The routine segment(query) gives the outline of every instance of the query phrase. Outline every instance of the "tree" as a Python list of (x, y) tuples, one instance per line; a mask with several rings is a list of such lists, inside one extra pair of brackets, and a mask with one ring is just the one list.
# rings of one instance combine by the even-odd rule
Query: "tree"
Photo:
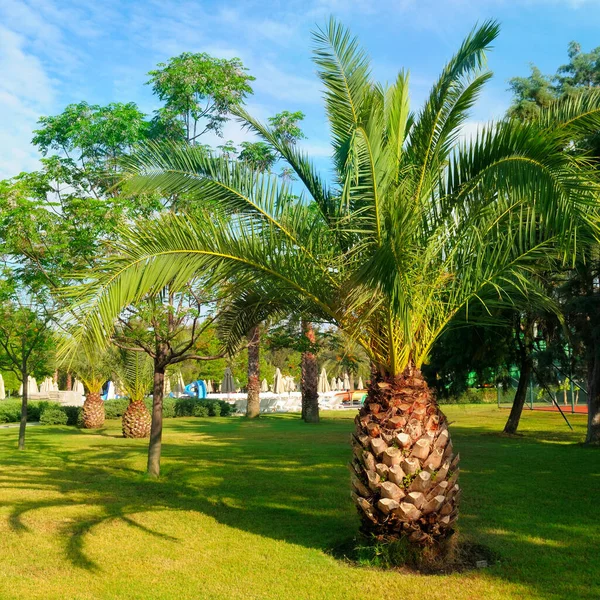
[(548, 108), (557, 98), (556, 93), (552, 86), (552, 82), (550, 78), (542, 74), (539, 68), (531, 64), (531, 74), (528, 78), (521, 77), (517, 77), (509, 79), (509, 88), (512, 92), (514, 97), (513, 102), (508, 111), (509, 116), (521, 119), (525, 121), (536, 118), (539, 114), (541, 108)]
[(247, 74), (247, 70), (239, 58), (227, 59), (214, 58), (205, 53), (195, 53), (185, 52), (180, 55), (158, 64), (158, 68), (149, 72), (150, 78), (148, 84), (152, 85), (153, 91), (166, 105), (158, 111), (159, 119), (167, 122), (174, 120), (182, 122), (185, 139), (188, 143), (195, 143), (200, 136), (209, 131), (213, 131), (220, 135), (224, 124), (227, 120), (232, 108), (241, 104), (247, 95), (252, 93), (251, 83), (255, 78)]
[[(153, 396), (152, 417), (148, 455), (147, 474), (157, 478), (160, 474), (160, 462), (162, 446), (162, 418), (166, 371), (169, 366), (188, 361), (208, 361), (221, 358), (223, 353), (208, 356), (199, 352), (199, 343), (203, 334), (215, 320), (206, 313), (202, 314), (203, 303), (200, 298), (193, 290), (191, 285), (186, 285), (185, 289), (175, 294), (167, 283), (155, 296), (140, 298), (138, 302), (124, 307), (115, 317), (115, 326), (111, 331), (111, 336), (102, 341), (99, 347), (106, 345), (106, 340), (110, 339), (118, 347), (128, 352), (144, 352), (151, 358), (153, 365)], [(77, 347), (78, 339), (76, 335), (67, 350)], [(81, 319), (85, 322), (87, 317), (83, 315)]]
[(78, 306), (89, 315), (85, 335), (101, 341), (112, 328), (116, 310), (175, 279), (180, 285), (201, 272), (211, 281), (227, 279), (239, 291), (259, 285), (267, 302), (262, 312), (235, 326), (240, 338), (271, 310), (293, 312), (337, 326), (366, 350), (373, 369), (367, 400), (357, 416), (353, 442), (353, 496), (362, 518), (363, 531), (387, 538), (406, 537), (413, 543), (442, 550), (459, 511), (458, 456), (454, 453), (447, 422), (419, 371), (433, 345), (459, 311), (479, 302), (491, 309), (511, 303), (549, 302), (532, 275), (558, 256), (557, 241), (561, 240), (562, 256), (571, 257), (582, 233), (577, 227), (583, 213), (595, 220), (593, 201), (598, 185), (588, 163), (563, 151), (565, 140), (600, 124), (600, 98), (590, 95), (586, 105), (570, 102), (551, 107), (533, 124), (506, 119), (490, 125), (469, 142), (458, 142), (461, 125), (490, 75), (482, 70), (485, 52), (499, 31), (492, 21), (472, 31), (444, 69), (422, 109), (414, 115), (408, 105), (408, 76), (403, 71), (388, 89), (373, 82), (367, 56), (343, 27), (333, 20), (315, 35), (315, 58), (325, 89), (325, 103), (331, 127), (335, 176), (333, 184), (326, 185), (303, 154), (239, 108), (235, 112), (284, 157), (306, 188), (306, 197), (295, 199), (285, 181), (249, 170), (245, 164), (211, 157), (187, 147), (148, 145), (132, 164), (131, 191), (173, 193), (183, 189), (201, 199), (218, 200), (218, 209), (192, 219), (169, 213), (125, 231), (116, 252), (89, 286), (78, 291)]
[[(575, 339), (583, 342), (580, 347), (580, 355), (587, 363), (588, 416), (587, 443), (600, 443), (600, 336), (596, 333), (600, 328), (596, 307), (600, 301), (594, 275), (599, 270), (597, 242), (594, 238), (589, 244), (582, 246), (581, 251), (569, 267), (561, 269), (573, 280), (562, 286), (561, 296), (561, 305), (571, 326), (569, 331), (570, 343)], [(568, 52), (569, 62), (559, 68), (556, 75), (552, 79), (555, 83), (553, 92), (565, 104), (579, 105), (580, 111), (591, 94), (600, 84), (600, 47), (584, 54), (578, 42), (570, 42)], [(584, 135), (575, 135), (564, 139), (564, 151), (586, 159), (597, 168), (600, 155), (600, 135), (598, 127), (588, 126)], [(524, 88), (536, 88), (536, 80), (543, 79), (545, 87), (550, 78), (539, 75), (539, 70), (533, 68), (531, 78), (522, 80)], [(518, 108), (522, 98), (515, 87), (516, 96), (511, 110), (519, 117), (523, 117)], [(538, 96), (531, 96), (531, 104), (536, 106), (532, 112), (539, 114), (544, 105)], [(578, 297), (565, 297), (565, 290), (578, 295)], [(572, 356), (570, 373), (577, 358)], [(593, 108), (589, 114), (594, 115)]]
[(50, 375), (54, 369), (54, 358), (55, 342), (54, 335), (50, 326), (50, 318), (37, 310), (32, 306), (25, 306), (15, 299), (10, 300), (5, 298), (0, 306), (0, 365), (4, 368), (9, 369), (17, 376), (23, 387), (18, 445), (19, 450), (25, 450), (25, 438), (27, 418), (28, 392), (28, 381), (31, 374), (39, 378)]

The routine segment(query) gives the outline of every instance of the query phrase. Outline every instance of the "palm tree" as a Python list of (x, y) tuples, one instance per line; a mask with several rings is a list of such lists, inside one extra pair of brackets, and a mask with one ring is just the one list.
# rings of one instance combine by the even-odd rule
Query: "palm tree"
[(83, 428), (90, 429), (98, 429), (104, 427), (105, 417), (105, 411), (104, 402), (101, 397), (102, 388), (107, 378), (107, 372), (104, 357), (96, 350), (92, 350), (85, 345), (80, 354), (77, 358), (77, 362), (73, 365), (73, 369), (86, 388), (86, 394), (81, 415), (81, 423)]
[(334, 21), (315, 33), (315, 59), (325, 90), (325, 103), (331, 129), (335, 178), (329, 184), (318, 175), (307, 157), (298, 149), (282, 142), (272, 131), (238, 108), (238, 117), (284, 157), (306, 190), (299, 199), (290, 193), (288, 182), (249, 170), (247, 166), (174, 145), (148, 145), (131, 162), (130, 191), (157, 190), (164, 194), (186, 193), (201, 204), (209, 199), (213, 208), (192, 218), (170, 213), (123, 231), (116, 253), (89, 284), (74, 292), (85, 315), (77, 335), (101, 341), (110, 332), (120, 309), (147, 293), (156, 293), (167, 284), (177, 289), (200, 272), (215, 284), (228, 279), (242, 298), (247, 288), (261, 294), (262, 302), (231, 320), (229, 345), (244, 338), (250, 327), (273, 313), (295, 311), (316, 321), (333, 323), (366, 350), (373, 368), (367, 400), (356, 418), (353, 438), (352, 487), (364, 531), (389, 538), (405, 536), (415, 544), (440, 548), (452, 532), (458, 509), (458, 456), (454, 453), (447, 422), (419, 370), (435, 342), (457, 313), (478, 302), (489, 308), (523, 299), (549, 304), (530, 274), (556, 257), (558, 243), (567, 258), (578, 240), (578, 224), (591, 213), (590, 200), (597, 188), (586, 161), (562, 151), (565, 139), (599, 120), (598, 108), (583, 117), (581, 107), (566, 103), (553, 107), (555, 127), (504, 120), (482, 128), (472, 140), (460, 140), (461, 127), (490, 74), (483, 70), (485, 51), (498, 34), (498, 26), (490, 21), (471, 32), (440, 75), (423, 107), (416, 114), (409, 110), (408, 75), (402, 71), (388, 88), (372, 81), (368, 58), (348, 32)]
[(121, 389), (127, 394), (130, 402), (122, 417), (122, 426), (123, 436), (127, 438), (149, 438), (152, 419), (151, 415), (144, 402), (144, 398), (149, 394), (153, 383), (153, 366), (152, 361), (146, 353), (126, 350), (120, 352), (119, 361), (117, 372)]

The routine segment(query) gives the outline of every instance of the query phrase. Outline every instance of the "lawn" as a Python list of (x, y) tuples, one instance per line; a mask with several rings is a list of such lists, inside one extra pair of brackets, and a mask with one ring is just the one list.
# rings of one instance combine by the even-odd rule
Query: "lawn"
[(501, 558), (492, 568), (447, 576), (428, 576), (358, 567), (333, 557), (327, 550), (354, 535), (359, 523), (349, 496), (349, 441), (353, 412), (327, 413), (319, 425), (306, 425), (290, 415), (267, 416), (254, 423), (238, 418), (170, 419), (165, 422), (162, 480), (152, 482), (144, 477), (146, 442), (120, 438), (120, 423), (112, 420), (100, 433), (56, 426), (28, 428), (28, 451), (16, 452), (17, 429), (0, 429), (0, 599), (282, 599), (357, 599), (600, 598), (600, 533), (596, 509), (600, 495), (600, 450), (578, 446), (585, 430), (585, 415), (568, 416), (576, 430), (570, 433), (557, 413), (524, 413), (521, 438), (509, 439), (498, 435), (508, 412), (487, 406), (448, 407), (455, 447), (461, 451), (463, 496), (460, 534), (492, 548)]

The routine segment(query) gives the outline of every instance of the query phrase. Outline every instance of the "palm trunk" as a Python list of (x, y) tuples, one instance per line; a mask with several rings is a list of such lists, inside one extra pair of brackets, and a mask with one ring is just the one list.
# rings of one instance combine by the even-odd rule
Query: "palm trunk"
[(66, 379), (66, 391), (72, 391), (72, 377), (70, 372), (67, 372)]
[[(525, 324), (521, 328), (521, 319), (519, 318), (516, 329), (517, 341), (519, 345), (520, 367), (520, 373), (519, 380), (512, 407), (507, 422), (503, 431), (508, 434), (515, 434), (518, 428), (523, 409), (526, 399), (527, 392), (533, 369), (532, 349), (533, 339), (533, 319), (525, 320)], [(523, 340), (520, 335), (523, 330)]]
[(600, 444), (600, 348), (595, 339), (591, 342), (594, 344), (594, 348), (589, 348), (590, 357), (588, 360), (588, 418), (586, 440), (587, 444)]
[(254, 418), (260, 415), (260, 369), (259, 365), (260, 345), (260, 331), (258, 326), (251, 329), (248, 335), (248, 374), (247, 397), (247, 405), (246, 418)]
[(352, 438), (354, 457), (351, 467), (353, 492), (352, 496), (358, 508), (362, 523), (361, 531), (369, 536), (376, 535), (379, 539), (390, 540), (402, 537), (419, 546), (428, 546), (441, 553), (446, 549), (444, 542), (452, 535), (454, 523), (457, 517), (460, 489), (457, 483), (459, 455), (454, 455), (446, 418), (440, 410), (420, 371), (410, 365), (401, 375), (394, 377), (373, 372), (366, 401), (355, 419), (356, 428)]
[(21, 376), (23, 384), (23, 391), (21, 407), (20, 423), (19, 427), (18, 450), (25, 450), (25, 437), (27, 420), (28, 400), (28, 374), (26, 365), (24, 363), (21, 368)]
[(142, 399), (130, 403), (126, 410), (122, 416), (122, 430), (124, 438), (144, 438), (149, 437), (151, 426), (151, 416)]
[(162, 436), (163, 406), (164, 385), (165, 367), (162, 360), (162, 356), (158, 355), (154, 361), (153, 401), (152, 413), (152, 417), (148, 455), (147, 474), (151, 477), (158, 478), (160, 474), (160, 467)]
[(98, 429), (104, 426), (105, 419), (105, 412), (104, 403), (99, 392), (89, 392), (86, 396), (82, 410), (82, 422), (83, 428), (90, 429)]
[[(315, 423), (319, 422), (318, 390), (318, 368), (316, 355), (313, 352), (307, 351), (302, 353), (301, 368), (302, 417), (305, 422), (310, 423)], [(303, 333), (311, 344), (314, 344), (316, 340), (314, 330), (311, 323), (303, 321), (302, 324)]]

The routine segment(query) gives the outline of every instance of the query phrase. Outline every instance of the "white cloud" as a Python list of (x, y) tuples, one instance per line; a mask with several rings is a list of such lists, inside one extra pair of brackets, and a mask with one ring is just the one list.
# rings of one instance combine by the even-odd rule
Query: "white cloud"
[(48, 111), (55, 99), (54, 83), (49, 77), (39, 59), (25, 50), (25, 39), (20, 35), (0, 25), (0, 105), (4, 106), (0, 114), (0, 178), (10, 177), (22, 170), (36, 168), (37, 164), (37, 153), (29, 143), (39, 115)]

